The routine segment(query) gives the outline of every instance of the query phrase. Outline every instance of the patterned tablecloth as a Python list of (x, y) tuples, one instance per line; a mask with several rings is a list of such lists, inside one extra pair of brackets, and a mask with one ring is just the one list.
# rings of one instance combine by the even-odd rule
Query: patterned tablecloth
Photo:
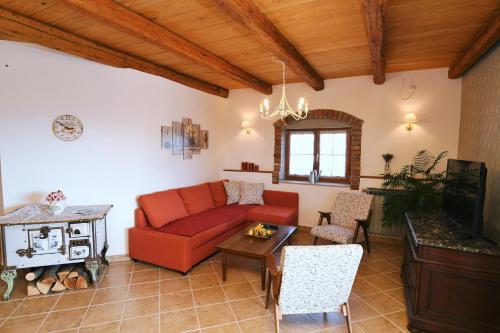
[(70, 206), (66, 207), (63, 213), (56, 216), (49, 213), (47, 205), (37, 204), (33, 204), (18, 209), (4, 216), (0, 216), (0, 225), (26, 224), (58, 222), (81, 221), (98, 220), (104, 218), (112, 207), (112, 205), (96, 205)]

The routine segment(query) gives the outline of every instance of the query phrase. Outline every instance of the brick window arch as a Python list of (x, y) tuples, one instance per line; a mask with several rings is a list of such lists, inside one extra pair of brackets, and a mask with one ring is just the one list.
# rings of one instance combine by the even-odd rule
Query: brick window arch
[[(360, 181), (360, 167), (361, 145), (362, 125), (364, 121), (347, 113), (341, 111), (329, 109), (317, 109), (309, 111), (307, 119), (328, 119), (341, 122), (351, 127), (350, 148), (350, 188), (353, 190), (358, 190)], [(281, 119), (274, 122), (275, 137), (274, 156), (274, 168), (272, 176), (272, 180), (274, 184), (279, 183), (281, 174), (283, 169), (283, 163), (282, 158), (285, 149), (284, 128), (289, 125), (296, 122), (300, 122), (300, 120), (295, 120), (291, 117), (282, 120)]]

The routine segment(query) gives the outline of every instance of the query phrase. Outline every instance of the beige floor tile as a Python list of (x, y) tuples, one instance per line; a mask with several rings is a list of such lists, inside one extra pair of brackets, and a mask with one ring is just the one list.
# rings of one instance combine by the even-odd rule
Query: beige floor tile
[(224, 292), (221, 287), (214, 287), (212, 288), (207, 288), (203, 289), (193, 290), (193, 294), (196, 305), (199, 306), (207, 305), (217, 303), (224, 302), (227, 300)]
[(145, 283), (137, 284), (130, 285), (130, 286), (127, 297), (129, 299), (139, 298), (146, 297), (155, 296), (159, 294), (159, 281), (152, 281), (154, 282), (149, 282)]
[(159, 319), (158, 314), (154, 316), (150, 316), (125, 320), (122, 321), (119, 332), (122, 333), (159, 333)]
[(200, 331), (203, 333), (240, 333), (240, 331), (238, 325), (239, 324), (233, 323), (229, 324), (228, 324), (210, 328), (204, 329)]
[(16, 308), (21, 302), (20, 300), (16, 300), (12, 301), (7, 301), (1, 302), (0, 300), (0, 318), (5, 318), (9, 316)]
[(228, 303), (223, 303), (219, 304), (211, 305), (196, 308), (198, 315), (199, 321), (202, 328), (234, 322), (235, 320), (230, 307)]
[(264, 316), (266, 317), (256, 318), (239, 322), (239, 325), (243, 333), (257, 333), (255, 332), (264, 333), (274, 333), (274, 319), (270, 316)]
[(185, 292), (176, 293), (161, 295), (160, 298), (160, 312), (164, 312), (184, 309), (188, 308), (192, 308), (194, 306), (193, 301), (193, 297), (191, 291), (187, 291)]
[(405, 309), (404, 305), (394, 299), (388, 295), (384, 293), (377, 294), (368, 295), (360, 297), (364, 301), (378, 312), (381, 314), (385, 314)]
[(4, 322), (0, 328), (0, 332), (5, 333), (36, 333), (38, 329), (44, 320), (47, 314), (37, 314), (33, 315), (10, 318)]
[(256, 280), (260, 281), (261, 279), (261, 274), (260, 267), (256, 269), (244, 269), (243, 272), (247, 280), (250, 281)]
[(403, 288), (397, 288), (399, 289), (395, 289), (387, 291), (386, 290), (386, 294), (387, 294), (394, 298), (398, 301), (403, 304), (406, 304), (406, 301)]
[(213, 287), (221, 285), (215, 273), (209, 273), (209, 274), (194, 276), (190, 276), (189, 278), (191, 285), (192, 289), (196, 289)]
[(148, 270), (144, 271), (137, 271), (132, 273), (131, 283), (133, 284), (137, 283), (141, 283), (154, 281), (159, 280), (159, 270)]
[(182, 277), (184, 278), (180, 278), (168, 280), (164, 280), (160, 281), (160, 293), (163, 294), (190, 290), (190, 287), (189, 282), (187, 277)]
[(179, 272), (160, 267), (159, 272), (160, 270), (160, 280), (169, 279), (171, 279), (183, 277), (184, 276), (180, 273)]
[(78, 328), (83, 320), (87, 310), (87, 308), (76, 308), (78, 309), (73, 309), (54, 312), (51, 312), (47, 318), (39, 333), (43, 333), (62, 330)]
[(195, 276), (199, 275), (206, 274), (214, 273), (215, 271), (214, 267), (213, 267), (212, 263), (208, 262), (209, 263), (201, 263), (195, 266), (189, 271), (188, 275), (191, 276)]
[(388, 319), (402, 330), (405, 332), (409, 332), (408, 328), (407, 330), (408, 320), (407, 313), (406, 309), (404, 310), (386, 315), (384, 316)]
[(140, 316), (144, 316), (149, 315), (158, 314), (159, 310), (159, 295), (154, 297), (144, 298), (132, 300), (128, 300), (125, 304), (125, 310), (124, 308), (123, 318), (126, 319)]
[(137, 261), (137, 262), (134, 263), (133, 272), (139, 271), (150, 270), (154, 270), (159, 269), (159, 267), (155, 265), (149, 263)]
[(401, 284), (388, 277), (381, 274), (377, 274), (375, 275), (369, 275), (371, 276), (365, 278), (366, 281), (375, 286), (379, 289), (383, 291), (394, 289), (401, 287)]
[(386, 261), (376, 261), (378, 262), (368, 263), (368, 266), (382, 273), (394, 272), (395, 271), (399, 272), (400, 270), (400, 268), (396, 265), (394, 265)]
[(94, 289), (90, 291), (78, 292), (66, 294), (61, 295), (61, 296), (53, 310), (62, 310), (88, 306), (90, 303), (95, 292)]
[(121, 301), (126, 299), (127, 292), (128, 288), (126, 285), (121, 287), (111, 288), (100, 289), (96, 290), (94, 298), (92, 301), (92, 305), (96, 305), (113, 302)]
[(16, 310), (12, 314), (13, 316), (17, 316), (34, 314), (38, 313), (49, 312), (53, 306), (59, 299), (60, 295), (55, 296), (41, 297), (30, 298), (26, 298), (23, 303), (18, 306)]
[(361, 263), (359, 266), (356, 277), (363, 277), (370, 276), (375, 274), (379, 274), (380, 272), (369, 266), (369, 264), (365, 263)]
[(364, 332), (369, 333), (400, 333), (401, 331), (394, 325), (384, 317), (377, 317), (375, 318), (368, 319), (356, 323)]
[(399, 271), (400, 270), (402, 262), (403, 262), (402, 257), (394, 257), (392, 258), (386, 260), (386, 261), (398, 267)]
[(130, 281), (131, 273), (127, 273), (125, 274), (107, 275), (103, 276), (102, 280), (100, 282), (100, 286), (101, 288), (112, 287), (116, 287), (121, 286), (128, 285)]
[(265, 309), (264, 305), (259, 297), (247, 299), (236, 301), (230, 302), (230, 305), (238, 321), (252, 318), (257, 317), (265, 316), (270, 314), (267, 309)]
[(120, 302), (116, 303), (112, 303), (95, 306), (90, 307), (82, 325), (83, 326), (87, 326), (120, 320), (123, 312), (124, 302)]
[(349, 304), (351, 315), (351, 317), (353, 321), (357, 321), (365, 319), (379, 315), (375, 310), (363, 301), (362, 300), (358, 298), (359, 299), (351, 299), (349, 300)]
[[(319, 331), (318, 333), (347, 333), (348, 331), (347, 326), (344, 322), (344, 324), (331, 327), (324, 330)], [(355, 324), (352, 324), (352, 333), (364, 333), (366, 332), (362, 331), (360, 327)]]
[(402, 281), (400, 273), (400, 271), (396, 271), (394, 272), (386, 273), (383, 275), (392, 279), (398, 283), (400, 285), (402, 285)]
[(222, 273), (220, 269), (217, 270), (217, 275), (219, 279), (219, 280), (223, 285), (230, 284), (246, 282), (248, 281), (243, 271), (239, 270), (228, 270), (226, 276), (226, 281), (222, 281)]
[[(77, 333), (118, 333), (119, 331), (120, 323), (121, 322), (118, 321), (114, 322), (102, 324), (80, 328), (79, 332)], [(62, 332), (60, 333), (64, 333), (66, 332)]]
[(309, 314), (309, 315), (319, 327), (324, 328), (341, 325), (345, 323), (346, 321), (345, 317), (339, 312), (329, 312), (329, 313), (322, 314), (324, 313)]
[(352, 293), (353, 293), (358, 296), (360, 296), (375, 293), (380, 292), (380, 289), (365, 280), (366, 279), (360, 278), (356, 278), (353, 285), (352, 289)]
[(259, 296), (265, 296), (266, 294), (266, 290), (262, 290), (261, 285), (261, 281), (259, 280), (254, 280), (249, 282), (251, 285), (255, 293)]
[(133, 271), (133, 263), (129, 262), (124, 262), (126, 263), (112, 263), (105, 273), (105, 275), (118, 275), (126, 273), (129, 273)]
[(175, 333), (193, 330), (195, 330), (199, 328), (196, 316), (195, 308), (161, 314), (160, 317), (160, 333)]
[(257, 296), (249, 282), (247, 282), (243, 283), (226, 285), (223, 285), (224, 290), (229, 300), (235, 300), (253, 297)]
[(280, 322), (280, 327), (283, 333), (304, 333), (313, 332), (322, 328), (315, 323), (313, 319), (309, 315), (305, 314), (301, 315), (284, 315), (282, 320)]

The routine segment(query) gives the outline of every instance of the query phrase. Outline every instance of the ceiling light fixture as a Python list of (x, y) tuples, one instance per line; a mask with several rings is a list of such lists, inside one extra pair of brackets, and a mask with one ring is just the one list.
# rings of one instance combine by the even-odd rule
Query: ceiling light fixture
[(296, 120), (299, 120), (307, 118), (308, 112), (308, 104), (306, 100), (302, 97), (299, 99), (297, 111), (290, 107), (286, 95), (285, 68), (285, 64), (282, 60), (277, 59), (273, 56), (273, 61), (282, 64), (282, 95), (279, 103), (274, 111), (270, 112), (269, 101), (266, 97), (260, 104), (260, 117), (264, 119), (269, 120), (279, 117), (282, 120), (289, 116)]

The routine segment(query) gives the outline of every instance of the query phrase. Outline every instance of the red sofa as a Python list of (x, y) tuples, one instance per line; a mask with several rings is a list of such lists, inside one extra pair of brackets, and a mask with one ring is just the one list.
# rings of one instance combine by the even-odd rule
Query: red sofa
[(260, 222), (289, 225), (297, 225), (298, 217), (298, 193), (265, 190), (263, 196), (265, 205), (226, 205), (227, 197), (222, 181), (218, 181), (189, 187), (164, 191), (143, 195), (138, 198), (139, 206), (135, 211), (135, 226), (129, 229), (129, 256), (133, 259), (139, 260), (186, 273), (192, 266), (214, 253), (218, 244), (245, 228), (249, 222)]

